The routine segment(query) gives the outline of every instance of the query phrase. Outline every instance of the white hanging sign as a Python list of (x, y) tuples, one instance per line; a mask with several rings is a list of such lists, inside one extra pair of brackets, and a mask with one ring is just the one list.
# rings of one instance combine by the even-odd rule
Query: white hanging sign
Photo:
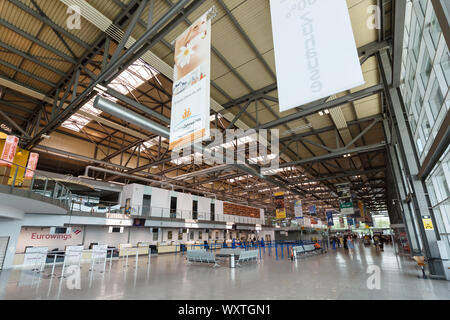
[(280, 112), (285, 111), (308, 103), (364, 84), (364, 80), (357, 51), (346, 1), (338, 0), (270, 0), (278, 89)]

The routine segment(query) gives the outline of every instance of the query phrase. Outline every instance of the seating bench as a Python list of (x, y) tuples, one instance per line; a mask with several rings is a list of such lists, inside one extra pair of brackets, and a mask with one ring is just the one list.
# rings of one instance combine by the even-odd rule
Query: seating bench
[(303, 255), (305, 254), (305, 250), (303, 246), (297, 246), (293, 247), (293, 254), (296, 259), (298, 255)]
[(220, 267), (215, 256), (212, 252), (208, 252), (204, 249), (199, 249), (201, 250), (190, 250), (186, 252), (186, 260), (190, 263), (194, 262), (203, 263), (214, 263), (213, 267)]
[(237, 260), (237, 265), (240, 265), (241, 262), (256, 261), (257, 261), (258, 255), (258, 250), (250, 250), (246, 251), (241, 251)]

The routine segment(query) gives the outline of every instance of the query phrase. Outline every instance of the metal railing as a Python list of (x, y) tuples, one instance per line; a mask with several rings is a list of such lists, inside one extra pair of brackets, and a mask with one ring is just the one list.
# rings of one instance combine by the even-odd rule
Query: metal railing
[[(5, 185), (9, 186), (11, 190), (20, 189), (28, 190), (41, 195), (58, 201), (60, 206), (68, 210), (70, 210), (73, 195), (69, 188), (56, 179), (49, 177), (41, 173), (38, 174), (36, 170), (32, 170), (18, 164), (4, 160), (1, 160), (9, 164), (13, 167), (12, 176)], [(25, 173), (28, 171), (33, 172), (33, 176), (30, 180), (25, 178)], [(23, 173), (18, 174), (21, 169), (23, 169)]]
[(179, 209), (175, 210), (172, 210), (168, 208), (142, 206), (131, 208), (130, 213), (132, 216), (136, 216), (158, 218), (174, 219), (191, 220), (206, 221), (215, 222), (229, 222), (247, 224), (263, 224), (264, 220), (260, 218), (256, 218), (240, 216), (236, 216), (224, 214), (212, 214), (209, 212), (186, 210)]

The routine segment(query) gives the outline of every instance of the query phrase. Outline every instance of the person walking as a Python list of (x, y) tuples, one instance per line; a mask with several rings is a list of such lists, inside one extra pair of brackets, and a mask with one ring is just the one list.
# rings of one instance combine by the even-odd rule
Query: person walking
[(352, 237), (349, 235), (347, 239), (347, 245), (348, 249), (354, 249), (354, 246)]

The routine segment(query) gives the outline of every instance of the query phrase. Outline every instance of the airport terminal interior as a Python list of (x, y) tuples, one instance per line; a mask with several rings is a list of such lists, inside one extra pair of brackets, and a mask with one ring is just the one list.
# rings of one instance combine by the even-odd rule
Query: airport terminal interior
[(450, 1), (439, 0), (0, 0), (0, 300), (141, 300), (265, 300), (450, 299), (450, 25)]

